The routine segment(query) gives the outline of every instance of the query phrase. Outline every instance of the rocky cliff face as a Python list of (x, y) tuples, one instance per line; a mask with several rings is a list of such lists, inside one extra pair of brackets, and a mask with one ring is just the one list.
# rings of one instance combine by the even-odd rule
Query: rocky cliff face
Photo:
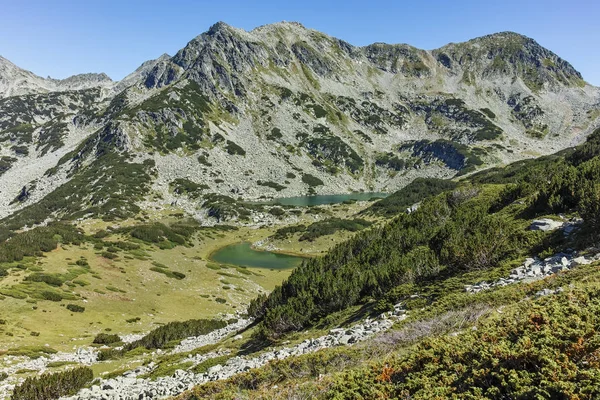
[[(125, 171), (128, 165), (144, 171), (146, 188), (130, 200), (144, 207), (175, 203), (199, 218), (214, 193), (230, 200), (315, 193), (339, 193), (355, 190), (391, 192), (419, 176), (448, 177), (488, 166), (557, 151), (580, 141), (599, 124), (600, 90), (585, 83), (579, 73), (567, 62), (529, 38), (513, 33), (498, 33), (427, 52), (407, 45), (375, 44), (360, 48), (291, 22), (268, 25), (247, 32), (218, 22), (171, 57), (165, 55), (144, 64), (121, 82), (112, 82), (102, 75), (83, 75), (52, 83), (0, 60), (0, 127), (1, 153), (0, 210), (3, 217), (17, 210), (36, 208), (40, 218), (49, 211), (40, 211), (38, 201), (101, 165)], [(195, 198), (173, 191), (174, 182), (184, 180), (201, 189)], [(118, 186), (107, 186), (100, 203), (112, 202)], [(82, 197), (80, 207), (91, 208), (92, 196)], [(67, 211), (59, 207), (50, 211), (55, 217)], [(18, 198), (26, 183), (28, 196)]]

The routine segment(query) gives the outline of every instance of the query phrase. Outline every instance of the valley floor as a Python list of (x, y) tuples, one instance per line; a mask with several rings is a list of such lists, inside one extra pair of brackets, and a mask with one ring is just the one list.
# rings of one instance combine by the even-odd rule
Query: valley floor
[[(0, 292), (2, 299), (2, 323), (0, 327), (0, 370), (9, 376), (0, 383), (0, 391), (6, 396), (13, 385), (39, 373), (59, 371), (77, 364), (91, 365), (98, 377), (138, 366), (148, 357), (131, 357), (96, 363), (98, 345), (91, 342), (98, 333), (117, 334), (126, 342), (132, 342), (151, 330), (168, 322), (204, 318), (230, 319), (245, 311), (249, 301), (261, 293), (267, 293), (289, 276), (291, 270), (254, 268), (218, 264), (210, 260), (211, 254), (228, 245), (241, 242), (254, 243), (257, 249), (306, 256), (320, 255), (333, 245), (351, 236), (350, 232), (341, 231), (309, 241), (298, 241), (298, 234), (284, 239), (272, 238), (277, 230), (290, 224), (309, 223), (329, 217), (345, 218), (359, 212), (371, 202), (319, 206), (320, 213), (303, 215), (268, 226), (238, 226), (233, 229), (203, 227), (193, 236), (188, 244), (167, 248), (132, 238), (120, 231), (115, 231), (102, 239), (105, 244), (132, 243), (131, 250), (109, 249), (108, 253), (93, 243), (63, 244), (39, 257), (27, 257), (0, 282)], [(98, 220), (81, 221), (78, 225), (88, 235), (139, 225), (156, 223), (173, 224), (182, 219), (179, 209), (149, 214), (143, 221), (127, 220), (116, 225)], [(39, 273), (69, 278), (68, 288), (57, 291), (64, 296), (63, 301), (36, 300), (46, 285), (28, 282), (26, 276)], [(75, 304), (84, 308), (83, 312), (67, 310), (67, 304)], [(184, 274), (184, 279), (178, 279), (167, 272)], [(207, 342), (201, 340), (199, 347), (219, 341), (215, 339)], [(226, 330), (220, 338), (231, 331)]]

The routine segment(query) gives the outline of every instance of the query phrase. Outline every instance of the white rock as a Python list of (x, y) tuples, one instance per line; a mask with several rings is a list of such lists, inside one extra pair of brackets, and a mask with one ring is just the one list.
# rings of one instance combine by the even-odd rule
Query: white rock
[(552, 231), (558, 229), (563, 226), (563, 222), (557, 221), (548, 218), (544, 218), (542, 219), (534, 220), (529, 227), (530, 231), (531, 230)]

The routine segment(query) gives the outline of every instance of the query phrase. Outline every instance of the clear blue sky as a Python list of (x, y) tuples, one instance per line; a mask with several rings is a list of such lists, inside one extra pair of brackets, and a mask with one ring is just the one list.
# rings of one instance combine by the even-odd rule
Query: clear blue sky
[(574, 65), (589, 83), (600, 85), (600, 0), (551, 0), (543, 1), (513, 0), (489, 1), (482, 0), (378, 1), (346, 1), (305, 0), (298, 2), (218, 0), (207, 1), (197, 0), (146, 1), (132, 0), (0, 0), (0, 54), (18, 65), (39, 75), (60, 78), (83, 72), (105, 72), (114, 79), (120, 79), (138, 67), (143, 61), (155, 58), (166, 52), (172, 55), (194, 37), (208, 29), (210, 25), (220, 20), (247, 30), (265, 24), (284, 20), (301, 22), (306, 26), (345, 40), (355, 45), (365, 45), (373, 42), (406, 43), (425, 49), (437, 48), (449, 42), (458, 42), (486, 34), (508, 30), (515, 31), (531, 37)]

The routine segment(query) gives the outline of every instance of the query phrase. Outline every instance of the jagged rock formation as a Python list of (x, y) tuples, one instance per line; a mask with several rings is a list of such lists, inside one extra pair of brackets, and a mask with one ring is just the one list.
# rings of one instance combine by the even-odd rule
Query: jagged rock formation
[[(109, 210), (119, 210), (117, 217), (135, 211), (130, 202), (145, 207), (176, 203), (192, 215), (203, 219), (208, 202), (234, 203), (237, 199), (355, 191), (392, 191), (420, 176), (450, 177), (490, 165), (551, 153), (579, 142), (600, 123), (600, 89), (587, 84), (570, 64), (527, 37), (505, 31), (427, 52), (407, 45), (375, 44), (360, 48), (294, 23), (281, 23), (263, 26), (248, 32), (218, 22), (175, 54), (148, 61), (121, 82), (112, 82), (103, 75), (81, 75), (61, 81), (45, 80), (0, 59), (0, 216), (23, 210), (14, 219), (36, 224), (50, 217), (100, 215)], [(92, 174), (111, 169), (126, 176), (98, 185)], [(81, 194), (55, 207), (49, 200), (59, 189), (69, 193), (76, 189)], [(175, 180), (187, 182), (200, 192), (193, 197), (172, 190)], [(134, 168), (142, 178), (123, 172)], [(18, 196), (26, 183), (29, 195)], [(96, 182), (92, 191), (85, 182)]]

